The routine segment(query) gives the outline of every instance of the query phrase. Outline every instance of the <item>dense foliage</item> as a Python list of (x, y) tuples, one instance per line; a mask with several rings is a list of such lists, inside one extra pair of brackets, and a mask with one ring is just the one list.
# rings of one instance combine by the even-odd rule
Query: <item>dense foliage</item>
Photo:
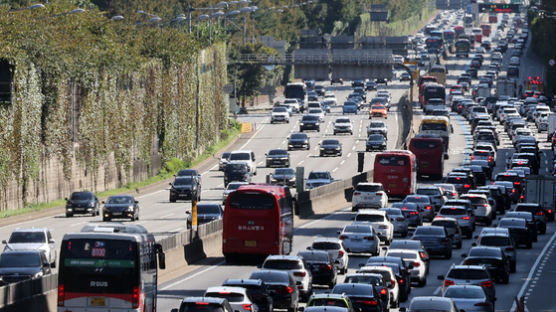
[[(163, 162), (178, 157), (187, 162), (202, 152), (209, 145), (219, 140), (221, 133), (228, 129), (227, 108), (223, 88), (227, 80), (225, 45), (202, 46), (207, 40), (197, 40), (192, 36), (176, 28), (112, 21), (93, 7), (85, 12), (76, 14), (66, 14), (75, 8), (72, 0), (50, 1), (44, 8), (16, 11), (5, 5), (0, 6), (0, 58), (8, 61), (14, 68), (13, 95), (11, 103), (0, 104), (0, 190), (4, 190), (13, 181), (17, 181), (24, 204), (30, 198), (37, 199), (45, 178), (39, 173), (53, 157), (63, 164), (64, 178), (71, 181), (75, 164), (91, 173), (89, 185), (96, 186), (98, 181), (107, 181), (106, 177), (97, 177), (97, 169), (115, 161), (118, 184), (123, 184), (132, 180), (132, 163), (138, 159), (149, 164), (152, 153), (160, 153)], [(0, 209), (8, 208), (0, 201)]]

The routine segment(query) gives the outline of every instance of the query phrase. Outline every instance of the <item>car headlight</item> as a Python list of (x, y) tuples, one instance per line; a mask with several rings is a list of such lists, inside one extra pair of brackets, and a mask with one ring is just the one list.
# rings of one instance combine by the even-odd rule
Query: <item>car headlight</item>
[(95, 206), (95, 204), (96, 203), (93, 202), (89, 203), (89, 207), (92, 208), (96, 207)]
[(300, 125), (304, 125), (304, 123), (302, 122), (300, 122)]
[(134, 210), (134, 206), (130, 205), (129, 207), (128, 205), (127, 211), (133, 211)]
[(35, 275), (34, 273), (33, 279), (37, 279), (42, 277), (43, 276), (43, 272), (41, 271), (37, 272)]
[(325, 148), (321, 147), (320, 146), (320, 150), (325, 150)]

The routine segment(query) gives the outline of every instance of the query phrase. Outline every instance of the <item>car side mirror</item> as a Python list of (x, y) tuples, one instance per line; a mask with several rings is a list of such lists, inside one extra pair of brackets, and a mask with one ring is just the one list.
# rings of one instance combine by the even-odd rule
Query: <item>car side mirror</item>
[(2, 244), (7, 244), (7, 241), (6, 240), (2, 240)]
[(310, 246), (309, 246), (305, 249), (310, 250), (314, 249)]
[(473, 247), (477, 246), (477, 242), (476, 244), (475, 242), (470, 245)]
[(175, 308), (171, 309), (171, 312), (179, 312), (179, 309)]
[(158, 265), (160, 269), (166, 269), (165, 258), (165, 254), (163, 251), (163, 249), (161, 244), (155, 244), (155, 248), (158, 258)]
[(68, 198), (66, 197), (63, 199), (66, 201), (68, 201)]
[(300, 281), (296, 281), (296, 285), (302, 285), (302, 282)]
[(440, 280), (444, 280), (445, 278), (445, 276), (443, 275), (437, 275), (437, 279)]
[(105, 201), (100, 202), (103, 204), (105, 204)]
[(172, 186), (172, 183), (169, 183), (170, 186)]
[(187, 214), (191, 214), (191, 212), (189, 211), (184, 212)]
[(134, 200), (135, 204), (139, 203), (139, 201), (135, 200), (135, 202)]
[(466, 258), (467, 256), (467, 254), (463, 253), (465, 254), (461, 254), (462, 259), (463, 258)]
[(54, 239), (50, 239), (49, 242), (49, 244), (55, 244), (55, 240)]
[(341, 230), (340, 232), (338, 229), (337, 234), (341, 234)]

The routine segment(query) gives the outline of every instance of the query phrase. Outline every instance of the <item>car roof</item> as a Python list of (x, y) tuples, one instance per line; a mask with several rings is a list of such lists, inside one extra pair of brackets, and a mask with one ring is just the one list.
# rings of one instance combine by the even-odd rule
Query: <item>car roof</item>
[(16, 228), (16, 229), (11, 232), (41, 232), (50, 231), (46, 228)]
[(303, 258), (299, 256), (291, 255), (269, 255), (265, 260), (265, 261), (270, 260), (280, 260), (297, 261), (302, 260)]
[(216, 304), (224, 304), (228, 300), (224, 298), (213, 297), (195, 296), (197, 297), (187, 297), (182, 300), (182, 302), (188, 303), (197, 302), (206, 302)]
[(242, 285), (253, 285), (260, 286), (264, 284), (264, 282), (260, 279), (228, 279), (224, 281), (225, 284)]
[(214, 286), (212, 287), (208, 287), (205, 292), (205, 293), (214, 292), (229, 292), (246, 294), (247, 292), (246, 288), (241, 287), (229, 286)]

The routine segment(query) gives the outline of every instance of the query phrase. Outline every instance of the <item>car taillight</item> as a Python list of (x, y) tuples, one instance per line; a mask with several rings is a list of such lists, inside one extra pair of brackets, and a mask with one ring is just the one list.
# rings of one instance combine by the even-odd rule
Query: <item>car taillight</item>
[(344, 253), (344, 251), (343, 250), (339, 250), (338, 255), (338, 257), (343, 257)]
[(321, 270), (324, 270), (329, 271), (333, 270), (333, 266), (328, 264), (324, 264), (320, 266)]
[(139, 307), (140, 303), (140, 290), (139, 286), (134, 286), (132, 292), (132, 308), (136, 309), (137, 308)]
[(380, 294), (384, 296), (384, 294), (385, 296), (388, 292), (386, 288), (383, 288), (380, 290)]
[(287, 287), (283, 287), (279, 289), (279, 292), (282, 293), (290, 294), (293, 293), (293, 288), (289, 286), (285, 286)]
[(405, 282), (405, 281), (402, 277), (399, 281), (400, 284), (404, 284)]
[(447, 243), (450, 241), (446, 238), (443, 238), (441, 241), (441, 243)]
[(489, 162), (492, 161), (492, 156), (489, 156), (488, 159)]
[(470, 220), (470, 217), (468, 216), (463, 216), (462, 219), (465, 220)]
[(512, 189), (512, 193), (515, 193), (516, 192), (515, 189)]
[(475, 303), (474, 306), (489, 306), (491, 305), (487, 302), (478, 302), (480, 303)]
[(417, 211), (412, 211), (411, 210), (410, 215), (417, 215), (420, 213)]
[(481, 286), (485, 287), (490, 288), (494, 285), (492, 283), (489, 279), (489, 281), (486, 281), (481, 284)]
[(426, 260), (428, 258), (426, 253), (424, 252), (420, 252), (420, 255), (423, 260)]
[(394, 279), (391, 280), (392, 287), (394, 287), (396, 284), (396, 280)]
[(515, 183), (514, 181), (514, 185), (520, 185), (521, 183), (516, 181)]
[(362, 193), (358, 192), (354, 192), (353, 195), (359, 195)]
[(431, 210), (433, 208), (429, 205), (428, 205), (424, 208), (427, 210)]
[(549, 208), (548, 213), (551, 214), (552, 212), (551, 208), (550, 210)]
[(306, 276), (306, 272), (302, 271), (298, 271), (293, 273), (294, 276), (298, 276), (302, 277)]
[(367, 240), (374, 240), (374, 236), (365, 236), (364, 238)]
[(488, 207), (488, 204), (483, 204), (483, 207), (486, 207), (484, 208)]
[(367, 305), (377, 305), (377, 300), (373, 300), (375, 299), (371, 300), (357, 300), (358, 303), (361, 303)]
[(419, 262), (413, 262), (413, 267), (420, 267), (421, 263)]
[(59, 284), (58, 287), (58, 306), (64, 306), (65, 296), (65, 289), (64, 284)]
[(453, 191), (452, 196), (456, 197), (458, 195), (456, 194), (458, 193), (454, 192)]
[(243, 304), (242, 306), (244, 310), (249, 311), (253, 310), (252, 309), (252, 308), (251, 304)]
[(348, 236), (344, 235), (342, 235), (338, 237), (340, 238), (338, 239), (343, 240), (348, 238)]
[(536, 215), (541, 216), (544, 214), (541, 210), (540, 212), (536, 212)]
[(520, 199), (524, 199), (524, 195), (522, 195), (521, 194)]
[(451, 286), (451, 285), (455, 285), (455, 282), (451, 280), (445, 280), (444, 283), (444, 287)]
[(475, 160), (475, 157), (474, 154), (471, 158), (471, 160)]
[(464, 184), (464, 188), (469, 188), (472, 187), (468, 184)]

